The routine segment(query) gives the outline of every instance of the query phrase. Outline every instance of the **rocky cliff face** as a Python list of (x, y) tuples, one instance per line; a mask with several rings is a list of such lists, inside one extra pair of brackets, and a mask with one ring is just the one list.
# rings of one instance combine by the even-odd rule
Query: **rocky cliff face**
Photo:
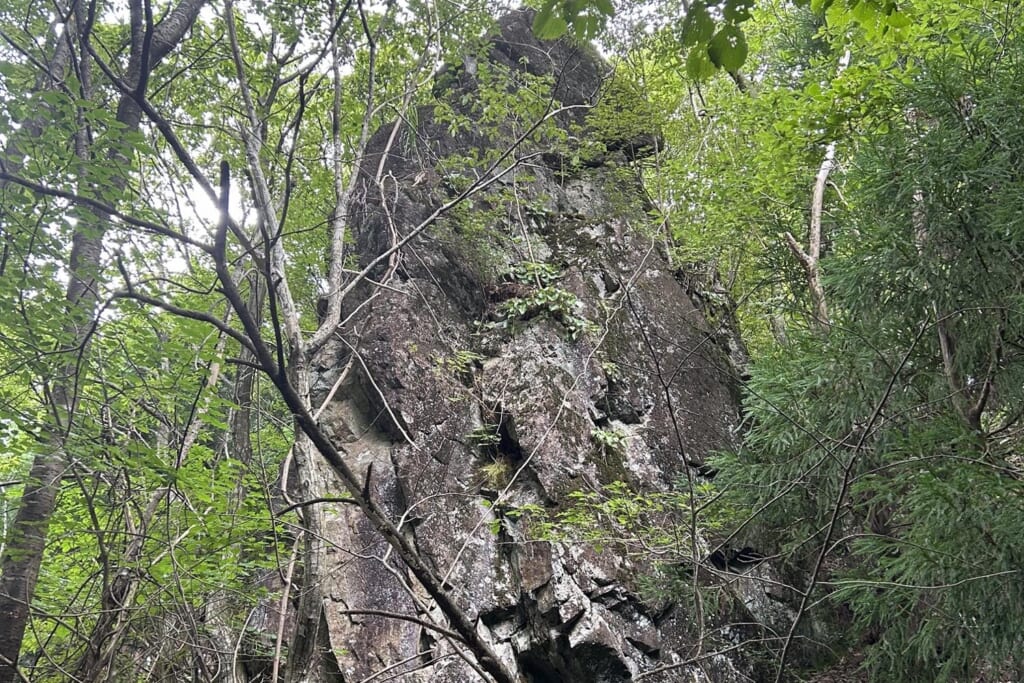
[[(651, 133), (595, 123), (590, 107), (601, 97), (610, 69), (593, 51), (564, 42), (542, 43), (532, 37), (528, 13), (508, 15), (488, 48), (440, 74), (437, 89), (446, 106), (420, 108), (411, 119), (377, 131), (362, 169), (353, 227), (359, 264), (378, 263), (357, 301), (350, 302), (345, 330), (320, 355), (319, 396), (331, 396), (321, 421), (368, 478), (373, 497), (385, 504), (500, 656), (526, 681), (622, 681), (697, 657), (696, 664), (651, 675), (643, 680), (743, 680), (748, 666), (723, 656), (700, 658), (712, 641), (698, 642), (697, 616), (692, 605), (642, 597), (640, 577), (652, 570), (651, 559), (627, 554), (617, 543), (575, 543), (568, 533), (540, 536), (540, 522), (572, 508), (580, 493), (602, 495), (607, 484), (625, 481), (633, 491), (687, 491), (702, 480), (706, 453), (731, 445), (738, 420), (734, 373), (727, 336), (709, 322), (663, 259), (632, 162), (656, 141)], [(445, 622), (356, 508), (338, 504), (321, 506), (319, 556), (308, 570), (316, 579), (324, 618), (310, 627), (325, 659), (320, 666), (350, 682), (380, 674), (386, 680), (459, 682), (479, 679), (453, 642), (424, 622)], [(709, 548), (697, 529), (672, 550), (681, 576), (687, 576), (686, 557), (706, 555)], [(301, 482), (307, 497), (342, 495), (326, 468)], [(431, 218), (440, 207), (456, 202), (436, 220)], [(546, 113), (547, 123), (530, 129)]]

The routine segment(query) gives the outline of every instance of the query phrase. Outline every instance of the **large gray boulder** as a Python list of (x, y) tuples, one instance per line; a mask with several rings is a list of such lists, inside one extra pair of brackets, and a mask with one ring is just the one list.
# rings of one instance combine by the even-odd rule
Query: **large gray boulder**
[[(365, 474), (372, 463), (371, 494), (386, 506), (507, 664), (528, 681), (620, 681), (695, 657), (697, 664), (652, 675), (644, 680), (747, 681), (753, 670), (740, 659), (701, 655), (714, 649), (713, 639), (699, 641), (698, 616), (685, 601), (644, 597), (641, 578), (652, 573), (655, 558), (625, 554), (617, 544), (576, 543), (569, 535), (539, 538), (539, 522), (571, 508), (577, 492), (597, 492), (619, 480), (635, 491), (672, 491), (702, 481), (706, 454), (732, 445), (738, 422), (733, 340), (719, 320), (710, 323), (658, 249), (660, 239), (633, 163), (658, 141), (654, 132), (594, 124), (590, 112), (606, 88), (611, 68), (590, 47), (533, 38), (528, 11), (502, 18), (498, 32), (485, 47), (439, 74), (436, 92), (443, 105), (420, 107), (411, 119), (376, 132), (360, 172), (352, 224), (359, 263), (365, 267), (421, 226), (438, 208), (481, 180), (488, 185), (430, 224), (393, 255), (383, 259), (347, 305), (345, 329), (320, 355), (316, 389), (322, 399), (345, 371), (345, 380), (320, 419)], [(360, 681), (387, 668), (387, 680), (458, 682), (478, 679), (452, 643), (420, 622), (444, 619), (355, 507), (339, 504), (322, 508), (325, 544), (318, 566), (324, 609), (320, 647), (346, 681)], [(680, 577), (710, 549), (699, 530), (673, 550)], [(326, 467), (308, 496), (342, 495)], [(529, 125), (550, 106), (568, 108), (528, 135)], [(503, 99), (523, 103), (530, 116), (501, 111)], [(499, 156), (520, 137), (523, 143), (502, 160)], [(407, 619), (358, 612), (391, 612)]]

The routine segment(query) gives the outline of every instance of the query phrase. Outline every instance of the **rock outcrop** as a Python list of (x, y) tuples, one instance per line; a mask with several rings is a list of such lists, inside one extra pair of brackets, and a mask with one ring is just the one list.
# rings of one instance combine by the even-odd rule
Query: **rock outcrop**
[[(713, 641), (698, 642), (698, 614), (684, 600), (644, 597), (641, 578), (653, 570), (653, 558), (627, 554), (612, 540), (602, 547), (574, 542), (569, 534), (540, 536), (539, 522), (568, 510), (588, 491), (601, 495), (606, 485), (624, 481), (632, 491), (685, 491), (702, 481), (706, 454), (732, 445), (738, 422), (735, 371), (719, 323), (710, 324), (657, 249), (658, 239), (633, 163), (658, 141), (653, 131), (614, 131), (615, 112), (605, 111), (598, 145), (594, 110), (611, 70), (591, 49), (566, 42), (542, 43), (532, 36), (528, 12), (506, 16), (488, 48), (439, 74), (437, 91), (443, 105), (420, 107), (410, 119), (377, 131), (361, 169), (356, 212), (351, 218), (359, 264), (377, 266), (348, 306), (345, 330), (321, 354), (316, 390), (322, 398), (340, 383), (320, 420), (369, 479), (372, 496), (388, 508), (503, 660), (527, 681), (626, 681), (650, 671), (645, 680), (748, 681), (749, 665), (720, 655), (704, 658)], [(324, 546), (317, 569), (324, 610), (319, 646), (345, 681), (359, 681), (386, 670), (381, 680), (460, 682), (479, 678), (444, 635), (422, 624), (444, 621), (356, 508), (337, 504), (322, 507)], [(683, 578), (710, 550), (698, 531), (671, 551)], [(309, 492), (309, 498), (341, 495), (326, 467)], [(693, 659), (695, 663), (660, 673), (655, 670)]]

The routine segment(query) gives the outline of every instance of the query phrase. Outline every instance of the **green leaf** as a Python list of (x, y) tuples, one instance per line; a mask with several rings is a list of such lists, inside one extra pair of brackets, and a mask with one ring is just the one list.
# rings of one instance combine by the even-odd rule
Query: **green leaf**
[(604, 24), (603, 18), (595, 15), (584, 15), (575, 18), (572, 23), (576, 37), (582, 40), (590, 39), (596, 37), (600, 32)]
[(567, 22), (561, 17), (554, 14), (554, 3), (549, 3), (542, 8), (535, 17), (532, 28), (535, 35), (542, 40), (552, 40), (558, 38), (564, 34), (568, 28)]
[(688, 75), (693, 79), (699, 81), (711, 77), (715, 72), (715, 66), (710, 60), (705, 49), (698, 47), (690, 50), (686, 60), (686, 70)]
[(886, 18), (886, 23), (893, 28), (905, 28), (911, 25), (911, 21), (905, 14), (898, 11), (894, 11)]
[(725, 27), (716, 34), (709, 43), (708, 55), (712, 63), (716, 66), (731, 72), (738, 70), (744, 63), (748, 54), (748, 46), (743, 31), (737, 26), (731, 25)]
[(680, 39), (684, 47), (693, 47), (707, 42), (713, 36), (715, 24), (706, 6), (702, 3), (695, 3), (688, 12), (682, 24)]
[(594, 5), (600, 13), (607, 17), (611, 17), (615, 15), (615, 10), (611, 0), (594, 0)]
[(862, 24), (867, 25), (873, 23), (879, 15), (879, 9), (874, 3), (866, 1), (862, 1), (853, 5), (850, 10), (852, 17)]
[(726, 0), (723, 9), (723, 16), (728, 22), (739, 23), (745, 21), (751, 18), (751, 12), (753, 4), (752, 0)]
[(47, 104), (53, 107), (58, 107), (67, 104), (67, 100), (63, 94), (57, 91), (44, 91), (39, 97)]

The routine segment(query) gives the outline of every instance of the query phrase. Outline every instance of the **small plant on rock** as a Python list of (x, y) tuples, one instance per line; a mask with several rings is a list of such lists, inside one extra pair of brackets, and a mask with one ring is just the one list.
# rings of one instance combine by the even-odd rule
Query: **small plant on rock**
[(497, 447), (501, 440), (501, 437), (497, 426), (493, 425), (484, 425), (475, 429), (465, 436), (471, 444), (480, 448), (492, 448)]
[(479, 470), (482, 480), (482, 484), (484, 488), (496, 490), (503, 488), (508, 484), (512, 477), (514, 470), (512, 463), (507, 457), (498, 457), (492, 461), (481, 466)]
[(597, 428), (591, 431), (591, 439), (600, 446), (603, 452), (610, 453), (620, 454), (625, 451), (628, 441), (628, 435), (619, 429)]

